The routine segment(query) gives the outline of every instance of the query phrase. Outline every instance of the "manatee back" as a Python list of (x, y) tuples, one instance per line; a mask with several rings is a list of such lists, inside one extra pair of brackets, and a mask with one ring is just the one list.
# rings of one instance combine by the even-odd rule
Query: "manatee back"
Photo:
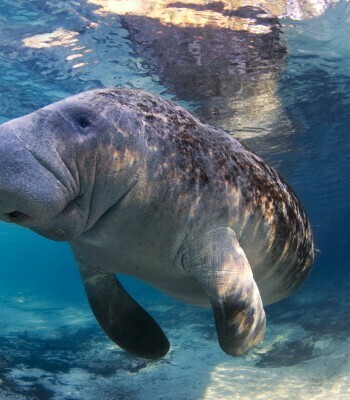
[(245, 146), (222, 130), (203, 124), (191, 113), (169, 101), (139, 91), (117, 90), (100, 91), (115, 102), (118, 109), (123, 108), (127, 117), (119, 118), (118, 123), (120, 128), (130, 130), (134, 123), (137, 133), (143, 137), (144, 150), (147, 161), (147, 179), (159, 185), (167, 195), (178, 202), (177, 209), (180, 214), (184, 210), (189, 213), (186, 228), (187, 234), (220, 226), (229, 226), (235, 231), (242, 247), (246, 253), (258, 284), (266, 279), (267, 275), (276, 281), (276, 285), (271, 290), (274, 296), (267, 295), (271, 302), (286, 296), (297, 287), (307, 274), (313, 262), (314, 250), (311, 229), (305, 211), (293, 190), (279, 173)]

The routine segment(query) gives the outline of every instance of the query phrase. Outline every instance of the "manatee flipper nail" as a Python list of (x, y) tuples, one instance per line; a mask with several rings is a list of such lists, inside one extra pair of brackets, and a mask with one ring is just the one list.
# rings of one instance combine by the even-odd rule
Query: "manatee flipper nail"
[(139, 357), (151, 359), (157, 359), (165, 355), (168, 351), (170, 346), (167, 338), (162, 330), (155, 320), (126, 292), (114, 274), (103, 272), (91, 267), (80, 264), (80, 271), (90, 306), (97, 320), (108, 336), (112, 340), (123, 349)]
[(221, 348), (230, 355), (240, 355), (245, 353), (263, 340), (266, 322), (262, 301), (249, 264), (244, 252), (239, 243), (233, 230), (226, 228), (218, 228), (196, 238), (190, 239), (184, 246), (184, 252), (182, 258), (184, 268), (192, 274), (198, 281), (210, 298), (214, 315), (218, 338)]

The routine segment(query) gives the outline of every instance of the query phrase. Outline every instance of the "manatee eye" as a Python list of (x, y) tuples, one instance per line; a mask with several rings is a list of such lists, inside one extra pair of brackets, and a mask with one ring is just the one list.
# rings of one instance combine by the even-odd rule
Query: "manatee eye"
[(18, 211), (14, 211), (7, 214), (12, 218), (16, 218), (20, 216), (21, 214), (22, 216), (22, 213)]
[(89, 116), (84, 114), (81, 114), (78, 118), (78, 123), (82, 128), (86, 128), (86, 127), (91, 125), (93, 123), (90, 120)]
[(5, 214), (13, 220), (16, 220), (21, 219), (27, 217), (27, 215), (19, 211), (15, 211)]

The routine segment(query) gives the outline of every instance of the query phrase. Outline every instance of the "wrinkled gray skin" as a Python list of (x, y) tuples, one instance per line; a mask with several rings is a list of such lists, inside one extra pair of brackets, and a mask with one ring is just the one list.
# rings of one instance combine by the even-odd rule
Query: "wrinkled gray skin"
[(262, 340), (265, 328), (265, 314), (262, 305), (278, 301), (293, 291), (305, 277), (313, 261), (313, 244), (309, 224), (301, 205), (292, 190), (279, 174), (239, 142), (220, 130), (203, 124), (188, 112), (172, 103), (142, 92), (112, 89), (87, 92), (66, 99), (0, 126), (0, 212), (2, 220), (19, 224), (53, 240), (69, 241), (78, 264), (91, 308), (100, 324), (111, 339), (130, 353), (147, 358), (159, 358), (168, 352), (169, 342), (159, 326), (123, 289), (114, 274), (124, 273), (138, 277), (165, 292), (189, 303), (212, 306), (220, 345), (229, 354), (240, 356)]

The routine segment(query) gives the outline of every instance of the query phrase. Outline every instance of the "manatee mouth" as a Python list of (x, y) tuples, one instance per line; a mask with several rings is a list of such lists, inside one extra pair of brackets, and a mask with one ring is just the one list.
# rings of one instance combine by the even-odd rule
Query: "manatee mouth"
[(30, 217), (26, 214), (16, 210), (8, 213), (5, 213), (5, 216), (12, 222), (18, 223), (23, 221)]

